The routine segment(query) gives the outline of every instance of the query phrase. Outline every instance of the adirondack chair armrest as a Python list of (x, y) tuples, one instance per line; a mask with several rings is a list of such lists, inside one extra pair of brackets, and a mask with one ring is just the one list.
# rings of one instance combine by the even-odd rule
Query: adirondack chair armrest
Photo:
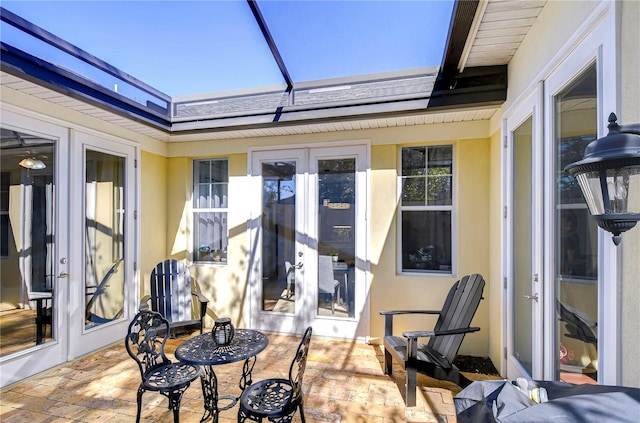
[(439, 310), (390, 310), (386, 311), (380, 311), (379, 313), (384, 316), (385, 336), (393, 336), (393, 316), (397, 315), (418, 314), (430, 314), (439, 315), (441, 311)]
[(145, 310), (149, 309), (149, 301), (151, 300), (151, 296), (149, 295), (145, 295), (145, 296), (141, 298), (139, 309), (140, 310)]
[(206, 315), (207, 305), (209, 301), (207, 297), (200, 293), (194, 292), (192, 290), (192, 296), (196, 297), (201, 306), (200, 310), (200, 314), (201, 314), (200, 318), (204, 317)]
[(380, 311), (379, 314), (387, 316), (388, 315), (392, 315), (413, 314), (440, 314), (441, 310), (389, 310), (387, 311)]
[(481, 329), (478, 327), (468, 327), (466, 328), (457, 328), (445, 330), (431, 331), (411, 331), (403, 332), (403, 337), (410, 339), (414, 339), (422, 337), (429, 337), (447, 335), (451, 335), (467, 333), (475, 332)]

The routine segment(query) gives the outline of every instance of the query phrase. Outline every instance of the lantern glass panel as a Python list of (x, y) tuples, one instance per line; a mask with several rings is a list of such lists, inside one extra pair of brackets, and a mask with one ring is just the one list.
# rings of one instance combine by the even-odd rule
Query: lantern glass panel
[(595, 171), (590, 172), (586, 172), (576, 175), (576, 178), (580, 186), (591, 215), (600, 215), (604, 214), (604, 207), (603, 198), (599, 176), (599, 172)]
[(624, 182), (624, 193), (626, 194), (625, 203), (625, 211), (621, 211), (620, 213), (627, 213), (640, 214), (640, 165), (622, 168), (617, 170), (618, 178)]

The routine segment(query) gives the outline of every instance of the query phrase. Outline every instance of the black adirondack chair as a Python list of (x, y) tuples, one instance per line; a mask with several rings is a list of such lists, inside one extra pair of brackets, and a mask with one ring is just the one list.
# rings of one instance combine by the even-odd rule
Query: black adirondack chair
[[(201, 334), (203, 332), (204, 320), (207, 308), (208, 300), (204, 295), (192, 291), (191, 277), (189, 270), (183, 263), (176, 260), (166, 260), (159, 263), (153, 270), (150, 277), (151, 289), (151, 295), (144, 296), (141, 300), (140, 309), (150, 309), (159, 313), (169, 321), (170, 329), (173, 333), (190, 326), (198, 326)], [(192, 297), (196, 298), (199, 303), (198, 318), (194, 320), (192, 310)]]
[[(472, 382), (465, 377), (453, 363), (462, 342), (466, 333), (480, 331), (479, 327), (470, 327), (471, 321), (480, 303), (485, 282), (482, 276), (478, 274), (465, 276), (454, 284), (449, 293), (441, 310), (409, 310), (381, 311), (385, 322), (384, 351), (385, 349), (384, 368), (385, 374), (392, 374), (392, 359), (396, 359), (404, 368), (406, 373), (406, 389), (405, 400), (406, 406), (416, 406), (416, 389), (417, 371), (437, 379), (450, 381), (464, 388)], [(429, 314), (440, 315), (433, 330), (403, 332), (401, 336), (393, 336), (393, 320), (394, 316), (408, 314)], [(430, 337), (428, 344), (419, 343), (418, 338)]]

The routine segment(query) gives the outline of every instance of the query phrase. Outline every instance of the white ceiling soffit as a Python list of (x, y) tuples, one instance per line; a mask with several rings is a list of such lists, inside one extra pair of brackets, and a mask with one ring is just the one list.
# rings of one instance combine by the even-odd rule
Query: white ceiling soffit
[(4, 72), (0, 72), (0, 83), (4, 86), (92, 117), (158, 140), (166, 142), (181, 142), (205, 140), (222, 140), (242, 138), (308, 134), (394, 127), (399, 127), (430, 124), (463, 122), (485, 120), (491, 119), (498, 107), (480, 107), (433, 113), (415, 114), (382, 118), (364, 119), (356, 119), (345, 121), (273, 127), (212, 132), (206, 131), (198, 133), (171, 135), (142, 123), (105, 110), (25, 80)]
[(548, 0), (481, 0), (458, 67), (460, 72), (469, 67), (490, 66), (508, 64)]

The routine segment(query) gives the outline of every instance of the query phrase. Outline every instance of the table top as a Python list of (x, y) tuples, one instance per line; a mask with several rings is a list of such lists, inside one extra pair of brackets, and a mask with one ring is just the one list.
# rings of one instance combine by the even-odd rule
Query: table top
[(267, 336), (257, 330), (245, 329), (236, 329), (234, 337), (231, 343), (225, 346), (219, 346), (214, 340), (210, 332), (204, 333), (188, 340), (183, 343), (176, 349), (175, 354), (176, 358), (185, 363), (197, 365), (216, 365), (236, 362), (247, 359), (256, 355), (266, 348), (269, 342)]

